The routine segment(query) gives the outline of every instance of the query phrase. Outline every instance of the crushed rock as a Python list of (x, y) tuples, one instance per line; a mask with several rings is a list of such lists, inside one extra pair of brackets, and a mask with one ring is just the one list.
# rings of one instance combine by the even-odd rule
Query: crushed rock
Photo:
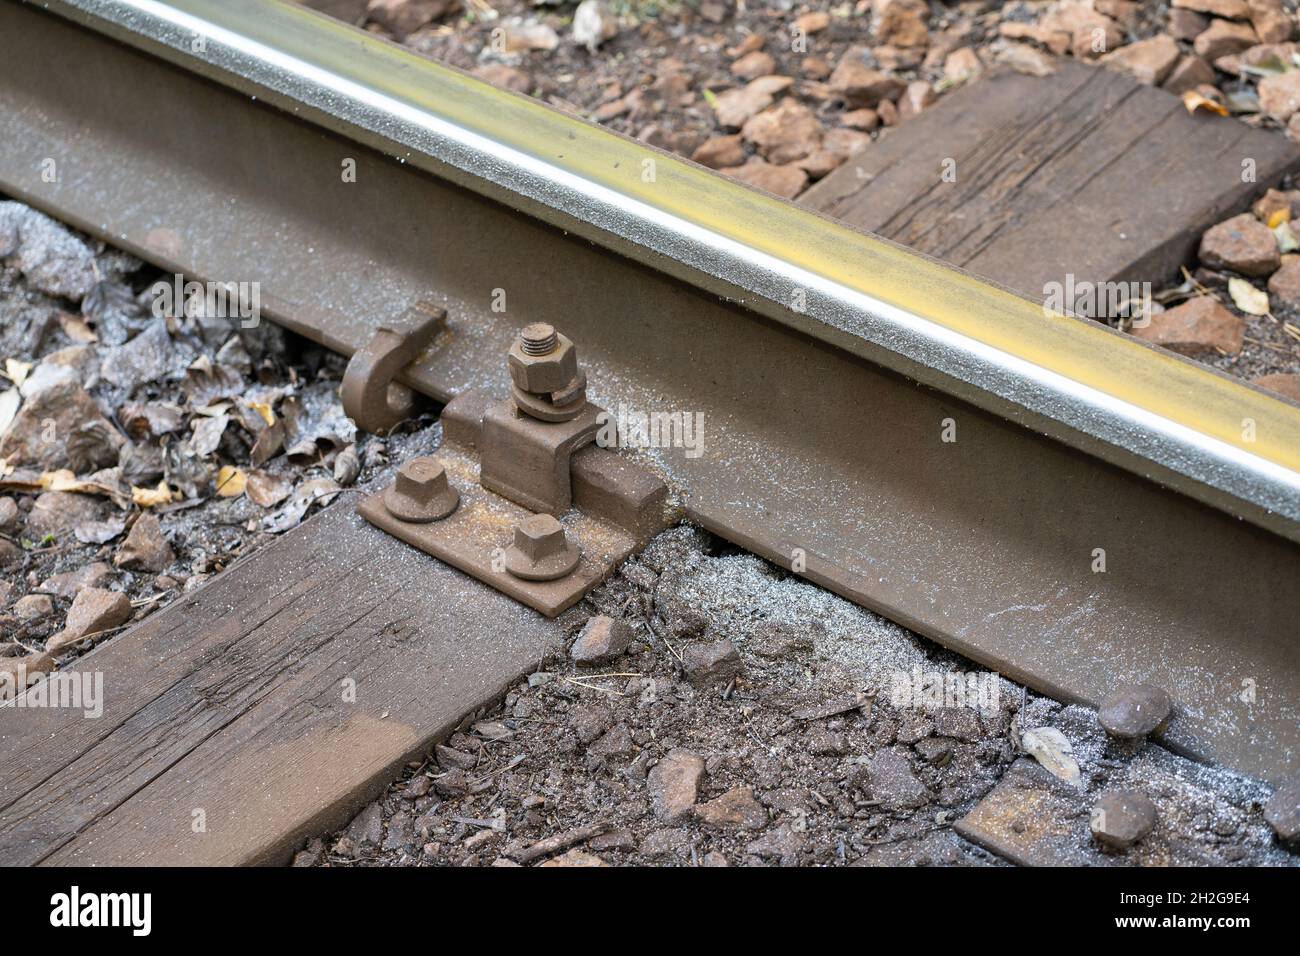
[[(559, 622), (575, 638), (594, 614), (615, 616), (634, 632), (626, 654), (596, 669), (556, 655), (508, 692), (501, 706), (470, 717), (438, 750), (409, 768), (365, 813), (368, 826), (377, 810), (388, 828), (384, 839), (364, 847), (345, 832), (323, 836), (299, 855), (302, 866), (540, 865), (563, 854), (588, 865), (1005, 865), (1005, 861), (955, 833), (952, 826), (984, 798), (1023, 753), (1019, 742), (1028, 728), (1050, 727), (1067, 737), (1080, 767), (1081, 826), (1072, 851), (1084, 860), (1105, 862), (1088, 829), (1087, 802), (1116, 787), (1144, 791), (1156, 805), (1165, 862), (1216, 860), (1263, 864), (1300, 862), (1274, 842), (1261, 810), (1271, 791), (1260, 782), (1193, 763), (1156, 745), (1123, 744), (1109, 739), (1091, 708), (1058, 703), (999, 678), (996, 707), (925, 710), (893, 704), (890, 689), (895, 671), (977, 669), (904, 629), (689, 526), (667, 530)], [(744, 669), (724, 686), (695, 687), (684, 676), (686, 650), (730, 640)], [(549, 854), (531, 849), (545, 839), (556, 846)], [(1143, 860), (1145, 840), (1128, 852)]]

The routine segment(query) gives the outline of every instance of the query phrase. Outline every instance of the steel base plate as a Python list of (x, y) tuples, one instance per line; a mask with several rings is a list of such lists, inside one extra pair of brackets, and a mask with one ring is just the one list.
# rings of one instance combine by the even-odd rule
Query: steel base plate
[(637, 549), (636, 538), (623, 529), (573, 509), (560, 518), (569, 538), (583, 551), (577, 569), (560, 579), (548, 581), (524, 581), (504, 570), (504, 552), (513, 542), (515, 524), (531, 515), (530, 511), (479, 486), (478, 461), (454, 447), (444, 446), (436, 456), (446, 469), (449, 481), (461, 494), (460, 506), (445, 519), (421, 524), (406, 522), (391, 515), (383, 504), (383, 491), (366, 498), (357, 507), (361, 516), (375, 526), (552, 618), (577, 603)]

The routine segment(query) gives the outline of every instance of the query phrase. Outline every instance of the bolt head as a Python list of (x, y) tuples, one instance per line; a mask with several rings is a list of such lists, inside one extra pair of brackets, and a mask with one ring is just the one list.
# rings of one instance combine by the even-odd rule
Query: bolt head
[(547, 514), (532, 515), (516, 526), (514, 542), (516, 547), (532, 561), (539, 561), (565, 550), (566, 538), (564, 528), (556, 518)]
[(450, 485), (443, 465), (433, 457), (422, 457), (408, 461), (400, 467), (393, 485), (384, 494), (384, 504), (389, 513), (403, 521), (419, 523), (441, 519), (454, 511), (459, 503), (459, 493)]
[(425, 504), (447, 489), (447, 480), (444, 467), (434, 458), (422, 457), (405, 462), (398, 470), (395, 486), (398, 493), (418, 503)]
[(572, 382), (578, 373), (577, 351), (572, 341), (562, 334), (557, 334), (557, 344), (554, 350), (544, 355), (530, 355), (525, 352), (521, 338), (517, 338), (508, 353), (507, 364), (513, 383), (522, 390), (536, 394), (549, 394), (563, 389)]
[(581, 558), (581, 549), (568, 539), (561, 523), (550, 514), (531, 515), (516, 525), (513, 544), (505, 551), (505, 570), (512, 576), (528, 581), (549, 581), (564, 577), (577, 567)]

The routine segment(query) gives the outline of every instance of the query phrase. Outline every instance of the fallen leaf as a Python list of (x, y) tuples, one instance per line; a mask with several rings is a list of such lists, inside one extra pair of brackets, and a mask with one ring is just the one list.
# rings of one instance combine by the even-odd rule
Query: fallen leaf
[(1182, 98), (1185, 107), (1189, 113), (1194, 113), (1198, 110), (1214, 113), (1221, 116), (1228, 116), (1229, 112), (1226, 106), (1200, 94), (1194, 90), (1188, 90), (1183, 93)]
[(1258, 289), (1244, 279), (1234, 277), (1229, 280), (1228, 289), (1231, 298), (1238, 309), (1250, 315), (1265, 316), (1270, 314), (1270, 307), (1267, 292)]
[(315, 440), (310, 438), (299, 441), (285, 450), (285, 457), (294, 464), (305, 466), (317, 463), (322, 456), (319, 448)]
[(138, 441), (145, 441), (150, 438), (182, 430), (185, 423), (183, 411), (180, 407), (170, 403), (158, 402), (148, 402), (140, 404), (123, 405), (118, 412), (118, 418), (130, 437)]
[(14, 387), (0, 393), (0, 436), (6, 432), (16, 415), (21, 403), (21, 397), (18, 388)]
[(333, 472), (335, 481), (344, 487), (351, 486), (359, 474), (361, 466), (354, 444), (350, 444), (336, 455)]
[(66, 312), (59, 312), (57, 318), (63, 332), (73, 341), (77, 343), (88, 344), (98, 342), (98, 337), (88, 324), (80, 317)]
[(0, 490), (33, 494), (46, 490), (42, 483), (40, 474), (27, 469), (17, 469), (6, 462), (3, 476), (0, 480)]
[(250, 454), (251, 463), (255, 466), (260, 466), (278, 454), (283, 450), (285, 439), (285, 430), (282, 422), (263, 428), (256, 436)]
[(296, 489), (282, 508), (262, 520), (259, 527), (264, 531), (275, 534), (289, 530), (300, 522), (314, 503), (328, 504), (342, 490), (332, 479), (318, 478), (303, 483)]
[(224, 401), (200, 407), (195, 409), (196, 414), (207, 417), (214, 417), (227, 413), (234, 403), (228, 401)]
[(246, 491), (247, 475), (242, 470), (232, 466), (227, 465), (221, 467), (218, 472), (216, 482), (216, 493), (222, 497), (237, 497)]
[(125, 517), (113, 517), (102, 521), (85, 521), (78, 524), (74, 529), (74, 534), (78, 541), (89, 544), (103, 544), (121, 535), (125, 530)]
[(190, 441), (190, 449), (193, 454), (199, 457), (206, 457), (214, 453), (219, 445), (222, 437), (230, 419), (228, 415), (220, 414), (215, 416), (196, 419), (192, 424), (193, 431)]
[(1060, 731), (1050, 727), (1038, 727), (1025, 732), (1022, 738), (1022, 748), (1032, 756), (1046, 769), (1059, 778), (1075, 786), (1080, 786), (1081, 774), (1079, 766), (1074, 758), (1070, 741)]
[(22, 385), (33, 368), (33, 364), (12, 358), (5, 359), (5, 375), (12, 381), (14, 385)]
[(132, 486), (132, 499), (135, 504), (144, 508), (161, 506), (171, 503), (174, 499), (173, 493), (165, 481), (161, 481), (155, 489), (140, 488)]
[(268, 427), (276, 425), (276, 416), (271, 406), (268, 403), (251, 401), (246, 403), (260, 415)]
[(74, 473), (68, 469), (58, 469), (58, 470), (43, 472), (40, 477), (40, 484), (43, 489), (53, 491), (77, 491), (79, 482)]
[(71, 471), (65, 469), (55, 472), (36, 473), (30, 470), (17, 470), (0, 459), (0, 490), (34, 494), (44, 491), (62, 491), (108, 497), (118, 508), (129, 508), (131, 502), (121, 490), (102, 483), (77, 479)]
[(1291, 217), (1291, 212), (1289, 206), (1275, 210), (1270, 216), (1267, 223), (1270, 229), (1276, 230), (1279, 226), (1288, 223)]
[(120, 506), (125, 508), (128, 504), (124, 496), (118, 489), (102, 483), (80, 479), (68, 468), (43, 472), (33, 480), (29, 471), (21, 478), (0, 481), (0, 487), (12, 487), (16, 490), (37, 490), (69, 492), (109, 497)]
[(259, 470), (248, 475), (245, 491), (250, 500), (261, 507), (270, 507), (284, 500), (293, 491), (293, 482), (290, 478), (275, 475)]
[(188, 367), (182, 387), (193, 406), (211, 405), (219, 401), (239, 397), (246, 386), (243, 377), (233, 370), (221, 365), (214, 366), (210, 358), (203, 354)]

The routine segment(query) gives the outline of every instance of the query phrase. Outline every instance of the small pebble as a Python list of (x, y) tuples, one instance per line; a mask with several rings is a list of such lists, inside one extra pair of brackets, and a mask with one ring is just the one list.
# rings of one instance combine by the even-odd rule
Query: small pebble
[(22, 516), (14, 499), (6, 496), (0, 498), (0, 533), (12, 534), (17, 532), (21, 523)]
[(1093, 809), (1090, 822), (1091, 831), (1098, 842), (1116, 849), (1127, 849), (1147, 836), (1152, 830), (1156, 821), (1156, 810), (1152, 802), (1143, 793), (1133, 790), (1118, 790), (1105, 793)]
[(20, 599), (14, 604), (13, 612), (20, 621), (34, 621), (51, 616), (54, 612), (53, 602), (49, 596), (44, 594), (29, 594)]
[(575, 662), (593, 664), (606, 662), (621, 655), (632, 640), (633, 632), (628, 624), (605, 615), (597, 615), (590, 618), (571, 648), (570, 655)]
[(1098, 721), (1110, 736), (1122, 739), (1137, 739), (1146, 737), (1158, 729), (1168, 720), (1171, 710), (1170, 697), (1158, 687), (1143, 684), (1120, 686), (1103, 700), (1098, 711)]

